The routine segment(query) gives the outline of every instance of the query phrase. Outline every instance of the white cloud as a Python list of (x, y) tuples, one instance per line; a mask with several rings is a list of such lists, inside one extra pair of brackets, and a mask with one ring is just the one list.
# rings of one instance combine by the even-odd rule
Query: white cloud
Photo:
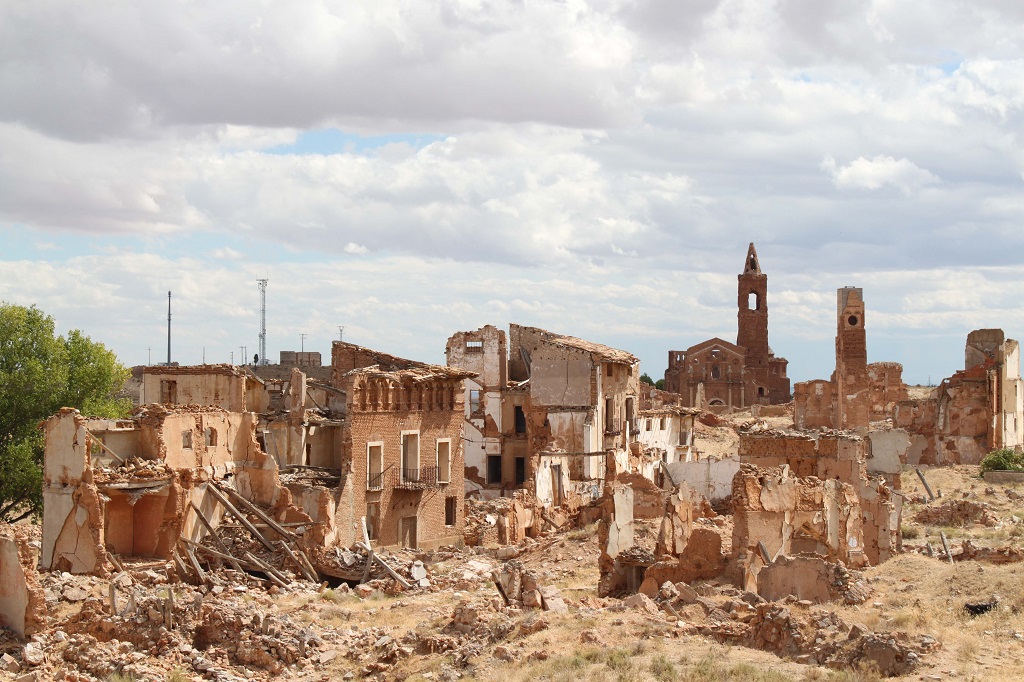
[[(962, 347), (963, 325), (1019, 325), (1018, 309), (1000, 289), (1022, 263), (1020, 180), (1024, 171), (1024, 5), (1006, 0), (908, 2), (847, 0), (690, 0), (590, 0), (505, 2), (384, 0), (370, 4), (324, 0), (180, 4), (86, 5), (58, 1), (0, 5), (0, 150), (0, 293), (74, 315), (80, 304), (126, 352), (137, 354), (141, 338), (161, 337), (161, 298), (171, 286), (181, 295), (183, 339), (230, 348), (244, 338), (257, 301), (252, 280), (269, 274), (281, 340), (303, 331), (333, 337), (340, 322), (355, 336), (430, 360), (452, 329), (510, 317), (608, 341), (635, 342), (656, 375), (666, 349), (735, 331), (734, 278), (748, 242), (755, 241), (772, 280), (773, 347), (791, 359), (794, 374), (828, 375), (833, 287), (885, 282), (901, 302), (873, 311), (881, 335), (920, 334), (936, 323)], [(374, 148), (353, 141), (340, 153), (311, 155), (270, 153), (327, 127), (384, 143)], [(946, 276), (972, 282), (966, 294), (939, 280)], [(58, 244), (42, 255), (29, 244)]]
[(903, 194), (908, 195), (925, 186), (939, 183), (940, 179), (929, 171), (919, 167), (906, 158), (895, 159), (891, 156), (878, 155), (870, 159), (859, 157), (845, 166), (838, 166), (832, 157), (826, 157), (821, 164), (822, 169), (832, 176), (834, 185), (841, 189), (863, 189), (876, 190), (888, 185), (899, 189)]

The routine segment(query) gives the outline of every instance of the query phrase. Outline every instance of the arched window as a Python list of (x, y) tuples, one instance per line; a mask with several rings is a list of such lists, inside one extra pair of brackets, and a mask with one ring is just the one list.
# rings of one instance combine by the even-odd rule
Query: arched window
[(721, 377), (720, 367), (717, 364), (712, 366), (712, 370), (711, 374), (713, 379), (720, 379)]

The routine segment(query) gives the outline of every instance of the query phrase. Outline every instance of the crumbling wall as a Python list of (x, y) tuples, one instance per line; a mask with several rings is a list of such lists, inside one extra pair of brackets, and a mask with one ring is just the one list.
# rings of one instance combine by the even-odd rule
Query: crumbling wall
[(0, 626), (8, 628), (22, 639), (44, 628), (47, 614), (44, 591), (39, 582), (37, 570), (37, 554), (27, 528), (0, 524)]
[(893, 362), (875, 362), (867, 365), (867, 377), (869, 384), (869, 396), (871, 416), (871, 420), (881, 420), (889, 418), (896, 404), (908, 398), (907, 388), (902, 379), (903, 366), (899, 363)]
[(600, 575), (598, 589), (599, 596), (605, 596), (619, 592), (627, 588), (630, 576), (626, 574), (629, 568), (619, 560), (619, 556), (633, 547), (634, 540), (633, 509), (634, 502), (632, 489), (620, 483), (614, 482), (606, 486), (600, 505), (602, 516), (598, 529), (598, 542), (600, 550), (599, 563)]
[(64, 408), (46, 421), (44, 426), (46, 442), (43, 471), (43, 501), (44, 505), (41, 566), (50, 570), (62, 570), (78, 573), (102, 572), (105, 554), (99, 494), (92, 477), (89, 437), (85, 427), (85, 419), (74, 409)]
[(765, 468), (787, 465), (796, 477), (818, 476), (818, 444), (814, 437), (799, 433), (784, 433), (772, 431), (754, 432), (741, 432), (738, 452), (740, 461), (746, 463)]
[(870, 594), (870, 590), (864, 582), (856, 579), (843, 564), (828, 561), (819, 556), (799, 555), (793, 557), (781, 556), (760, 570), (757, 577), (757, 594), (769, 601), (780, 601), (790, 597), (820, 603), (839, 601), (849, 604), (863, 603)]
[(831, 381), (825, 380), (813, 380), (794, 384), (794, 423), (797, 429), (808, 429), (831, 428), (835, 422), (835, 416), (833, 406), (835, 400), (834, 387)]
[(674, 486), (685, 483), (701, 494), (713, 504), (723, 501), (731, 496), (733, 478), (740, 468), (740, 462), (738, 458), (728, 458), (720, 460), (705, 459), (701, 461), (685, 462), (677, 462), (664, 467)]
[(214, 406), (231, 411), (241, 412), (248, 409), (246, 390), (246, 376), (244, 370), (232, 365), (220, 364), (214, 365), (171, 367), (148, 367), (144, 368), (141, 402), (145, 404), (164, 403), (168, 404)]
[(816, 554), (857, 566), (865, 564), (859, 501), (854, 487), (834, 479), (823, 481), (814, 477), (794, 478), (787, 467), (764, 469), (743, 463), (733, 482), (733, 522), (732, 553), (743, 585), (754, 590), (757, 570), (780, 554), (790, 555), (803, 552)]

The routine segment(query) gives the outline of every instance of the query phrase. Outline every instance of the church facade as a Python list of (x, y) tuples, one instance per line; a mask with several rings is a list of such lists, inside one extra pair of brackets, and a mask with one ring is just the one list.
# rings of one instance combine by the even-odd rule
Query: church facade
[(788, 360), (775, 356), (768, 343), (767, 275), (762, 272), (754, 244), (748, 246), (743, 272), (738, 277), (738, 331), (735, 345), (720, 338), (713, 338), (693, 346), (684, 351), (669, 350), (668, 367), (665, 373), (665, 390), (682, 395), (684, 406), (742, 408), (756, 404), (781, 404), (790, 402), (790, 381), (786, 373)]

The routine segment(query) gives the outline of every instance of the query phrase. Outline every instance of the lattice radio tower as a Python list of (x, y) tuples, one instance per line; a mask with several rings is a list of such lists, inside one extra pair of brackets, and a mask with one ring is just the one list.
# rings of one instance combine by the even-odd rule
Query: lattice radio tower
[(269, 364), (266, 355), (266, 290), (268, 279), (259, 279), (258, 281), (260, 292), (261, 305), (260, 310), (259, 354), (259, 365)]

